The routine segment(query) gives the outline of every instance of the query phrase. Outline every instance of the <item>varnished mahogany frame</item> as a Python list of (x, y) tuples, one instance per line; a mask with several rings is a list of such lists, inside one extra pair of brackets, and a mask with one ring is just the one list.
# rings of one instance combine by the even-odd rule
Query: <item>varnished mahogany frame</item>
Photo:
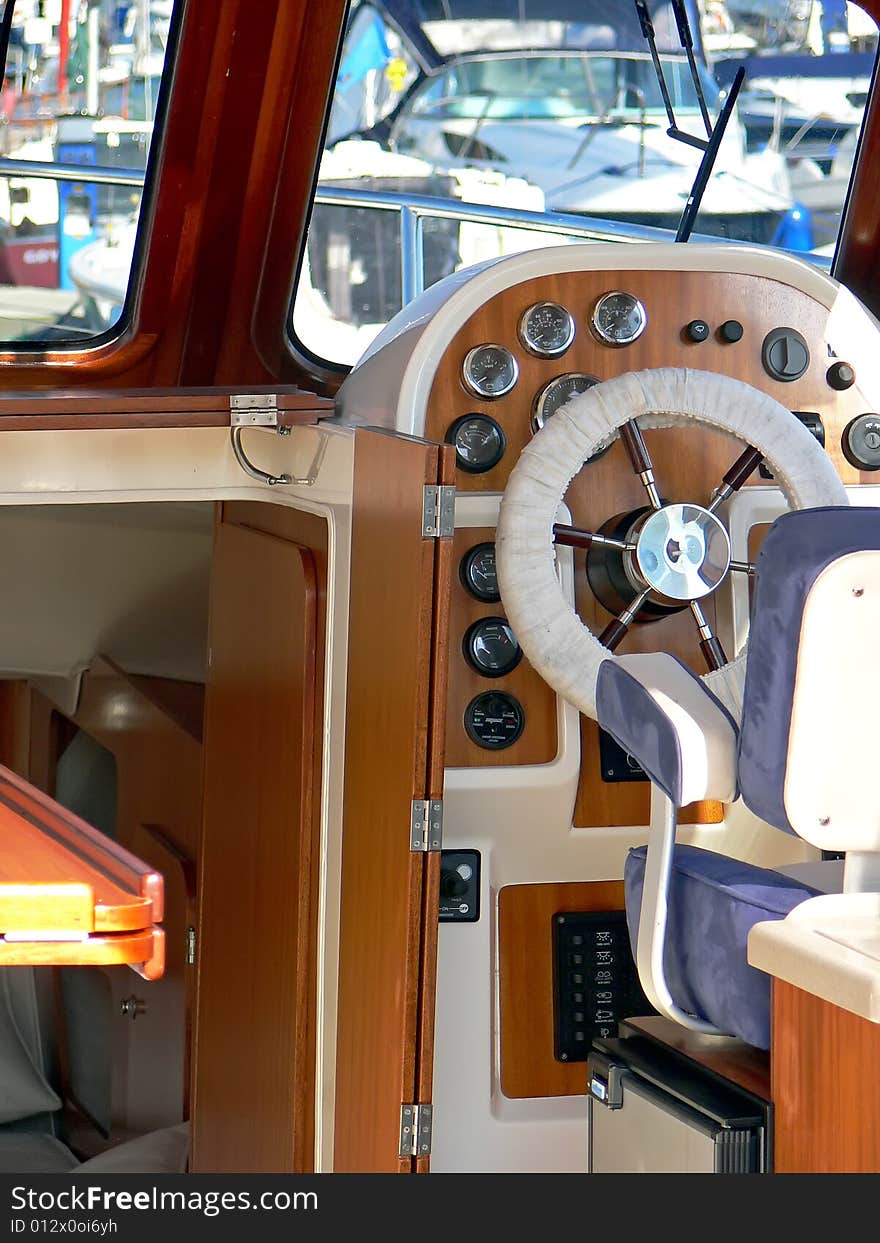
[(409, 437), (360, 428), (355, 439), (342, 855), (333, 1167), (336, 1172), (422, 1172), (429, 1160), (399, 1155), (402, 1104), (431, 1103), (439, 891), (439, 852), (413, 852), (409, 846), (412, 801), (443, 797), (448, 611), (443, 605), (450, 591), (452, 540), (422, 537), (423, 486), (450, 483), (454, 474), (454, 450)]
[(41, 352), (1, 351), (0, 361), (6, 389), (82, 387), (102, 388), (294, 382), (302, 376), (287, 345), (287, 320), (292, 283), (311, 200), (313, 181), (347, 0), (275, 0), (269, 5), (243, 0), (177, 0), (184, 10), (173, 84), (150, 205), (140, 285), (131, 301), (131, 319), (121, 337), (77, 350), (49, 346)]

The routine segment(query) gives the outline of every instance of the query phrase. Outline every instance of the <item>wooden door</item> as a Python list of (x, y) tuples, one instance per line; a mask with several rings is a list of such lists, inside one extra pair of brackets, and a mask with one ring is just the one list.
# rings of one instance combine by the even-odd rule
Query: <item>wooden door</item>
[(350, 598), (334, 1147), (335, 1171), (403, 1172), (427, 1170), (428, 1160), (400, 1154), (401, 1105), (431, 1102), (439, 866), (439, 853), (413, 853), (410, 838), (413, 800), (442, 799), (448, 605), (453, 541), (422, 536), (423, 487), (454, 480), (454, 459), (451, 448), (365, 429), (356, 432)]
[(223, 519), (218, 526), (212, 572), (209, 660), (205, 713), (203, 834), (200, 858), (198, 972), (193, 1080), (193, 1169), (197, 1172), (300, 1172), (311, 1168), (313, 1147), (313, 1094), (312, 1003), (314, 987), (314, 754), (316, 743), (316, 660), (318, 591), (314, 553), (293, 541)]

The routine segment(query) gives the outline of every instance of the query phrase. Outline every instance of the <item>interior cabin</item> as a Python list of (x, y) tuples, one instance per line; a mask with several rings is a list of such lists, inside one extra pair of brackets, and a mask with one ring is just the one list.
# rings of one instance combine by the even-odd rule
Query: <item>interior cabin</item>
[[(819, 1172), (880, 1170), (880, 823), (871, 795), (880, 595), (880, 103), (873, 85), (878, 0), (824, 49), (819, 26), (717, 24), (720, 5), (543, 0), (493, 7), (478, 0), (209, 1), (58, 7), (58, 21), (20, 0), (4, 105), (0, 242), (44, 278), (12, 279), (0, 291), (0, 1002), (0, 1172)], [(717, 139), (716, 204), (685, 245), (645, 214), (687, 197)], [(492, 155), (557, 141), (584, 202), (560, 212), (532, 167)], [(752, 79), (776, 75), (772, 101), (719, 61), (745, 45)], [(670, 83), (674, 126), (646, 75), (655, 60)], [(603, 177), (629, 196), (626, 210), (607, 205)], [(771, 138), (752, 143), (747, 119), (764, 116)]]

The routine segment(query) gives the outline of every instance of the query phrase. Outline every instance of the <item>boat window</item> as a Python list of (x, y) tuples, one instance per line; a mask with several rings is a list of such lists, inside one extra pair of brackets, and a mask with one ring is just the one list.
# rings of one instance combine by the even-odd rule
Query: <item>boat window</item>
[[(321, 366), (352, 366), (385, 323), (423, 288), (466, 265), (528, 248), (578, 240), (633, 241), (676, 229), (697, 170), (700, 150), (669, 138), (662, 97), (632, 0), (377, 0), (353, 0), (349, 14), (313, 210), (290, 319), (294, 344)], [(746, 69), (744, 86), (695, 225), (695, 235), (786, 248), (827, 269), (833, 256), (877, 51), (877, 26), (861, 9), (845, 0), (687, 0), (702, 91), (713, 116), (718, 113), (739, 65)], [(668, 0), (649, 0), (660, 58), (680, 129), (704, 135), (698, 99)]]
[(82, 342), (102, 335), (117, 326), (124, 313), (150, 152), (160, 108), (161, 85), (174, 28), (174, 0), (132, 0), (131, 4), (92, 0), (46, 0), (39, 4), (18, 0), (14, 12), (8, 60), (0, 98), (0, 340), (22, 347)]

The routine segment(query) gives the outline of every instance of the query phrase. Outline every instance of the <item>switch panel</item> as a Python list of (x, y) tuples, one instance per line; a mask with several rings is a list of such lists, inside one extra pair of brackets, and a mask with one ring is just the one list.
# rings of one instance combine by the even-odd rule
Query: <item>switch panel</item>
[(592, 1038), (617, 1035), (617, 1023), (626, 1018), (655, 1014), (640, 986), (630, 944), (625, 912), (619, 911), (565, 912), (556, 914), (553, 919), (554, 945), (554, 1050), (557, 1061), (586, 1061)]
[(475, 850), (441, 850), (439, 916), (440, 922), (475, 922), (479, 920), (480, 900), (480, 853)]

